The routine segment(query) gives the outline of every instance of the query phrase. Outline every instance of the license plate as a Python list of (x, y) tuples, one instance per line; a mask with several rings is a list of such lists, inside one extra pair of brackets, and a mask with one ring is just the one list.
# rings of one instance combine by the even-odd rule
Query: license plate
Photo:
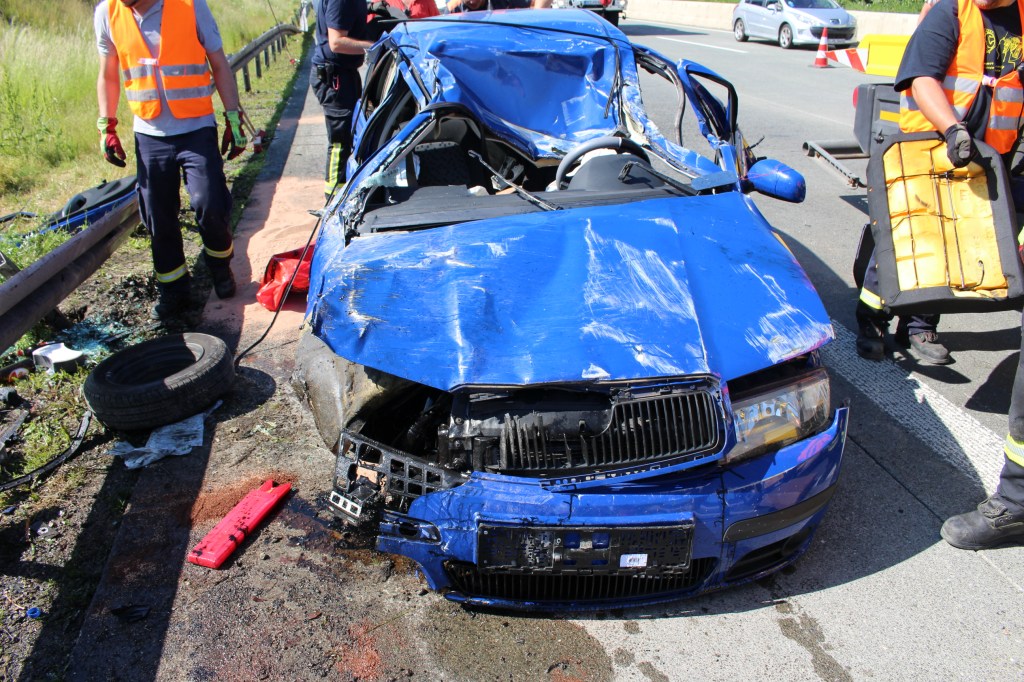
[(692, 549), (693, 528), (692, 524), (626, 527), (562, 526), (520, 527), (481, 523), (478, 529), (478, 567), (482, 572), (532, 572), (610, 574), (634, 573), (657, 574), (688, 571)]

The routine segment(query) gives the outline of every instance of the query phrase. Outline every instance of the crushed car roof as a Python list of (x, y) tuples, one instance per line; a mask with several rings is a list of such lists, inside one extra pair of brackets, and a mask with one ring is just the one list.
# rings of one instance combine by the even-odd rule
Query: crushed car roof
[[(539, 10), (452, 15), (442, 18), (401, 24), (392, 31), (391, 37), (430, 92), (430, 102), (461, 103), (473, 112), (482, 123), (534, 157), (559, 156), (580, 141), (608, 133), (618, 114), (613, 96), (618, 68), (625, 60), (632, 61), (628, 39), (617, 29), (589, 12)], [(535, 96), (541, 82), (544, 91), (558, 95), (541, 99)]]

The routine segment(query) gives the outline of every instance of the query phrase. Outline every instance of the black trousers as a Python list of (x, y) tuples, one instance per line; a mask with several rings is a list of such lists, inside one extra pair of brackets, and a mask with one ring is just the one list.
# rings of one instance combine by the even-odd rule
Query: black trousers
[(329, 143), (325, 173), (325, 194), (329, 194), (347, 180), (345, 166), (352, 150), (352, 119), (355, 107), (361, 93), (361, 79), (357, 68), (336, 66), (322, 79), (317, 73), (323, 69), (314, 63), (311, 70), (310, 83), (315, 95), (323, 108)]
[(158, 282), (164, 287), (187, 286), (187, 272), (179, 217), (181, 181), (183, 177), (204, 246), (204, 256), (210, 269), (227, 267), (233, 251), (230, 221), (232, 198), (227, 185), (217, 141), (217, 128), (211, 126), (180, 135), (161, 137), (135, 134), (139, 208), (142, 220), (151, 235), (152, 256)]

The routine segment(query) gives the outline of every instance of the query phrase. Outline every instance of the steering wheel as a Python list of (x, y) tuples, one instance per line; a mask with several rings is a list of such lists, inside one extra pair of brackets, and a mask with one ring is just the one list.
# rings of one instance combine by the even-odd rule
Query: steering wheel
[(555, 179), (555, 186), (561, 189), (567, 172), (576, 165), (585, 154), (598, 149), (609, 149), (614, 150), (618, 153), (629, 153), (637, 156), (649, 163), (649, 157), (646, 151), (636, 142), (631, 139), (614, 136), (603, 136), (583, 143), (570, 150), (562, 159), (557, 169)]

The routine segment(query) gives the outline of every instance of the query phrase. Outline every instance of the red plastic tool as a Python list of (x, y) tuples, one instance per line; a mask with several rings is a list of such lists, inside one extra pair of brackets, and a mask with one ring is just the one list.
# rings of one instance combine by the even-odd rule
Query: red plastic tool
[(212, 568), (219, 568), (245, 538), (290, 490), (291, 486), (287, 483), (275, 486), (273, 480), (267, 480), (261, 487), (248, 493), (200, 542), (188, 555), (188, 561), (195, 564)]

